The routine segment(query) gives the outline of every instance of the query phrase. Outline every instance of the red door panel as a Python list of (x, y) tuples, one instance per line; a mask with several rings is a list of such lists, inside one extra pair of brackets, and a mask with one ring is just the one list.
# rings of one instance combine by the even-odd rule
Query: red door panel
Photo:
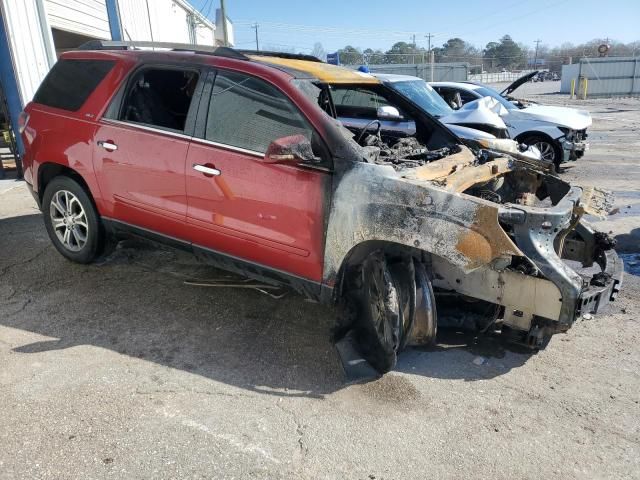
[[(192, 235), (191, 240), (195, 244), (316, 281), (321, 281), (324, 240), (325, 193), (330, 177), (327, 173), (291, 166), (268, 164), (255, 154), (232, 150), (194, 139), (190, 146), (187, 160), (186, 185), (188, 198), (187, 223)], [(220, 174), (213, 176), (194, 170), (193, 165), (204, 165), (219, 170)]]
[(187, 235), (184, 229), (186, 212), (186, 196), (184, 176), (186, 158), (189, 142), (189, 137), (158, 131), (151, 131), (121, 122), (117, 123), (104, 122), (98, 127), (94, 139), (94, 164), (101, 193), (105, 201), (106, 210), (103, 215), (178, 238), (186, 239)]

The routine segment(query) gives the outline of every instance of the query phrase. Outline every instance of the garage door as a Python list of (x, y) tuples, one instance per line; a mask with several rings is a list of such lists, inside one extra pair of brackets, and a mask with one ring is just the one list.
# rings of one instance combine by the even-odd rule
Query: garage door
[(46, 0), (46, 9), (50, 27), (99, 39), (111, 39), (111, 37), (105, 0)]

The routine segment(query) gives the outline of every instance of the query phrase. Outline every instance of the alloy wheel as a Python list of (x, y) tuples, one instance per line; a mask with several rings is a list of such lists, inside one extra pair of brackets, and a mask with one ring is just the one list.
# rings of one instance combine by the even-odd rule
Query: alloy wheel
[(556, 155), (554, 147), (550, 142), (541, 141), (534, 144), (534, 145), (540, 152), (542, 160), (552, 163), (555, 161), (555, 157)]
[(58, 239), (63, 246), (70, 251), (75, 252), (81, 251), (87, 241), (89, 233), (89, 228), (86, 214), (82, 205), (76, 196), (68, 190), (59, 190), (52, 197), (50, 204), (49, 212), (53, 229)]

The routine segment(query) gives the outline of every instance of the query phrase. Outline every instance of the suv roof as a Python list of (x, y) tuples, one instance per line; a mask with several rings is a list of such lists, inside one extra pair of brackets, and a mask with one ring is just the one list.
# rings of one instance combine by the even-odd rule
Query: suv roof
[(250, 55), (251, 59), (256, 61), (274, 66), (280, 66), (294, 71), (303, 72), (314, 77), (323, 82), (337, 84), (358, 84), (362, 83), (375, 84), (382, 83), (372, 75), (343, 67), (322, 62), (310, 61), (302, 59), (285, 58), (281, 57)]
[[(266, 51), (238, 50), (227, 47), (210, 47), (198, 45), (158, 42), (150, 42), (90, 41), (79, 47), (76, 51), (107, 51), (113, 53), (144, 58), (148, 58), (159, 55), (193, 59), (193, 55), (199, 55), (244, 61), (253, 62), (272, 67), (284, 72), (295, 78), (309, 78), (331, 83), (380, 83), (374, 76), (365, 73), (326, 63), (311, 55), (285, 53)], [(144, 50), (140, 48), (157, 48), (162, 50)], [(209, 63), (203, 58), (204, 63)]]

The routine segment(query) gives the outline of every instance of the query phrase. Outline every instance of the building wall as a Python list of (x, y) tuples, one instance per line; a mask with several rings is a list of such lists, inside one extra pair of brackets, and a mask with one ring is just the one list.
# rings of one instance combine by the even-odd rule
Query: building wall
[(2, 17), (5, 27), (11, 58), (2, 58), (0, 61), (11, 63), (14, 72), (20, 98), (23, 105), (30, 101), (43, 78), (49, 70), (52, 63), (47, 49), (52, 49), (51, 34), (46, 35), (46, 31), (42, 27), (42, 22), (37, 0), (0, 0), (2, 7)]
[(111, 39), (111, 36), (105, 0), (45, 0), (45, 6), (49, 21), (51, 27), (79, 34), (98, 39)]
[(196, 43), (199, 45), (204, 45), (211, 46), (215, 45), (215, 30), (208, 27), (206, 27), (199, 24), (196, 27)]
[[(30, 101), (38, 87), (56, 60), (55, 48), (51, 32), (52, 28), (97, 39), (111, 39), (110, 30), (105, 0), (0, 0), (0, 4), (10, 56), (0, 58), (0, 62), (8, 62), (15, 75), (20, 101), (24, 105)], [(123, 40), (148, 40), (184, 43), (195, 43), (213, 46), (215, 26), (182, 0), (148, 0), (149, 10), (147, 12), (147, 0), (118, 0), (122, 29)]]
[(640, 95), (640, 58), (634, 57), (607, 57), (603, 58), (582, 58), (578, 64), (566, 65), (562, 66), (561, 93), (571, 93), (571, 81), (575, 79), (576, 93), (579, 87), (579, 78), (586, 78), (588, 82), (587, 87), (587, 96)]
[(117, 0), (120, 13), (123, 41), (148, 41), (182, 43), (195, 43), (213, 46), (214, 26), (209, 22), (205, 23), (204, 19), (197, 15), (192, 7), (175, 0), (149, 0), (147, 10), (147, 0)]

